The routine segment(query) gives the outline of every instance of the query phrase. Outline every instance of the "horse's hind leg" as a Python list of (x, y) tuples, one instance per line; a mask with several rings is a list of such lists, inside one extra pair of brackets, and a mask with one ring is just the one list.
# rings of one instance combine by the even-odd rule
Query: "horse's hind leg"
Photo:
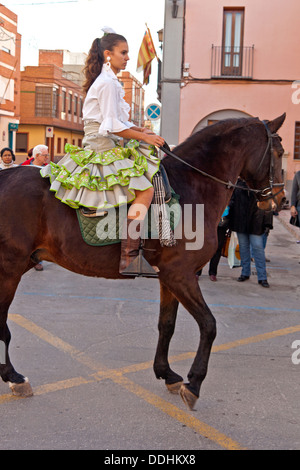
[(170, 367), (168, 360), (169, 345), (174, 332), (178, 306), (178, 301), (168, 289), (161, 284), (160, 287), (160, 313), (158, 326), (159, 332), (159, 336), (154, 363), (154, 370), (156, 377), (164, 379), (167, 387), (171, 393), (179, 393), (180, 388), (183, 383), (183, 378), (174, 372)]
[(11, 335), (7, 323), (8, 309), (13, 299), (18, 282), (13, 281), (11, 280), (1, 279), (0, 310), (0, 375), (4, 382), (8, 382), (13, 395), (20, 396), (31, 396), (33, 393), (27, 378), (16, 372), (10, 360), (9, 353), (9, 346)]

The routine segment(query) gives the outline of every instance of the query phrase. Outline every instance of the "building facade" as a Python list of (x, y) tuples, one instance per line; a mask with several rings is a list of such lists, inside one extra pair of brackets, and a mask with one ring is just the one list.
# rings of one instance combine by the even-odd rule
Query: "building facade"
[(162, 75), (162, 134), (170, 144), (178, 144), (192, 133), (213, 122), (230, 117), (255, 117), (270, 120), (286, 112), (287, 118), (280, 131), (285, 151), (283, 165), (285, 182), (289, 193), (294, 173), (300, 169), (300, 34), (298, 24), (300, 13), (300, 4), (298, 0), (262, 0), (177, 0), (173, 2), (165, 1), (164, 49)]
[(21, 37), (17, 30), (17, 15), (7, 9), (4, 5), (0, 4), (0, 136), (1, 148), (8, 147), (15, 149), (15, 138), (19, 123), (20, 113), (20, 64), (21, 42)]
[[(64, 154), (64, 149), (66, 142), (81, 147), (83, 136), (82, 110), (84, 97), (78, 71), (64, 70), (64, 61), (65, 50), (39, 50), (39, 66), (27, 66), (21, 73), (21, 115), (19, 128), (16, 137), (16, 155), (18, 162), (26, 159), (28, 150), (38, 144), (48, 144), (51, 161), (58, 161)], [(73, 81), (75, 73), (78, 80)]]
[(130, 105), (130, 114), (129, 118), (136, 126), (140, 127), (144, 127), (144, 104), (145, 92), (141, 84), (130, 72), (122, 71), (118, 74), (118, 78), (125, 92), (124, 100)]

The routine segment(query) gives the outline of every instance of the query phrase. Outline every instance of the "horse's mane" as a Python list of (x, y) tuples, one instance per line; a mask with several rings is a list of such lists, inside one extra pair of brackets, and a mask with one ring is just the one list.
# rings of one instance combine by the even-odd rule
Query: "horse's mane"
[(206, 147), (207, 145), (220, 137), (237, 130), (253, 124), (259, 122), (259, 118), (230, 118), (223, 120), (219, 121), (200, 130), (191, 135), (184, 141), (174, 148), (174, 153), (178, 152), (179, 156), (181, 154), (183, 155), (187, 152), (197, 150), (201, 147)]

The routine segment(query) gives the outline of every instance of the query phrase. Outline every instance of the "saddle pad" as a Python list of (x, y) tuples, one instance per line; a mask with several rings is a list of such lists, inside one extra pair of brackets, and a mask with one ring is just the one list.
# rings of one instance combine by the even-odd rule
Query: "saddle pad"
[[(76, 210), (78, 220), (83, 239), (88, 245), (95, 246), (102, 246), (109, 245), (121, 242), (119, 233), (123, 224), (124, 219), (127, 217), (127, 205), (122, 206), (105, 210), (106, 214), (98, 217), (86, 217), (81, 213), (80, 209)], [(170, 224), (173, 231), (180, 219), (181, 213), (181, 208), (178, 202), (180, 196), (172, 192), (172, 199), (166, 204), (170, 211)], [(148, 238), (158, 239), (158, 234), (155, 223), (153, 211), (148, 211)]]

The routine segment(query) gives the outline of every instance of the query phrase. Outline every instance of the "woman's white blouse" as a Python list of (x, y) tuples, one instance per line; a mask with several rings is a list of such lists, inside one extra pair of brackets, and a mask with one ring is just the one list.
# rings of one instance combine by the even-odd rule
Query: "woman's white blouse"
[(90, 88), (85, 99), (83, 109), (83, 121), (90, 120), (99, 122), (100, 126), (98, 131), (100, 135), (106, 135), (111, 133), (120, 132), (134, 126), (134, 124), (128, 121), (130, 108), (124, 99), (124, 91), (116, 76), (112, 70), (105, 70), (103, 66), (102, 71)]

